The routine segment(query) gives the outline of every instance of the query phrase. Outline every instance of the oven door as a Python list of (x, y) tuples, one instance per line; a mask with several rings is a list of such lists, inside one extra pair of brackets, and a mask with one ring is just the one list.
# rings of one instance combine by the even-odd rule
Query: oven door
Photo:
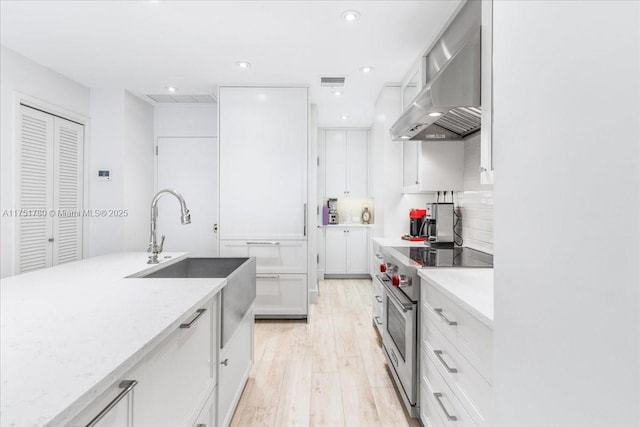
[(389, 360), (410, 405), (417, 405), (417, 318), (417, 306), (400, 290), (378, 275), (378, 279), (384, 285), (384, 296), (383, 319), (384, 330), (383, 335), (383, 344)]

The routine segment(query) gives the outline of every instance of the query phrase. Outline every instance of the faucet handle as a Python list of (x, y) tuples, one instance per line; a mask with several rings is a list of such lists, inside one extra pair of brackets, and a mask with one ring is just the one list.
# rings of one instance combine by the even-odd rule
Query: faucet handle
[(158, 253), (161, 253), (163, 250), (163, 246), (165, 239), (166, 236), (162, 234), (160, 244), (158, 248)]

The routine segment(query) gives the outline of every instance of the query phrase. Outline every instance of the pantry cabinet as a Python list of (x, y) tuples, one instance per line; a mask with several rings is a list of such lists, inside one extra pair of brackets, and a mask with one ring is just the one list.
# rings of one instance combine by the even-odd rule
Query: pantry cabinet
[(325, 197), (366, 197), (368, 193), (368, 154), (369, 130), (325, 130)]
[(327, 226), (325, 242), (325, 275), (356, 275), (369, 274), (368, 250), (369, 232), (368, 227), (355, 227)]
[(442, 191), (463, 191), (464, 151), (464, 141), (404, 141), (402, 162), (403, 170), (402, 193), (416, 193)]

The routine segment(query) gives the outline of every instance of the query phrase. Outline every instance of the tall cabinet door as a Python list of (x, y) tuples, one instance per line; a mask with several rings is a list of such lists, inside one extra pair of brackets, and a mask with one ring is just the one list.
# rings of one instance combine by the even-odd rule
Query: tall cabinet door
[(84, 127), (80, 124), (56, 117), (54, 123), (54, 134), (53, 145), (54, 149), (53, 192), (53, 209), (59, 213), (54, 217), (53, 226), (54, 245), (53, 256), (53, 265), (79, 260), (82, 256), (82, 217), (76, 214), (82, 209), (83, 189), (83, 155)]
[(308, 88), (221, 87), (219, 93), (220, 195), (220, 239), (306, 239), (306, 231), (308, 111)]
[(326, 130), (325, 135), (325, 148), (326, 152), (325, 159), (326, 166), (325, 167), (325, 195), (328, 197), (338, 197), (347, 196), (346, 177), (346, 165), (347, 135), (345, 131)]
[(368, 194), (368, 131), (347, 131), (347, 167), (346, 171), (347, 175), (347, 187), (348, 195), (352, 197), (366, 197)]
[(53, 206), (53, 189), (50, 183), (53, 177), (53, 140), (54, 116), (42, 112), (25, 106), (21, 106), (20, 115), (18, 159), (18, 193), (17, 198), (19, 205), (15, 207), (23, 211), (17, 211), (16, 222), (18, 237), (17, 241), (16, 260), (17, 273), (21, 273), (51, 266), (53, 255), (53, 245), (49, 239), (53, 239), (52, 226), (53, 218), (47, 213)]

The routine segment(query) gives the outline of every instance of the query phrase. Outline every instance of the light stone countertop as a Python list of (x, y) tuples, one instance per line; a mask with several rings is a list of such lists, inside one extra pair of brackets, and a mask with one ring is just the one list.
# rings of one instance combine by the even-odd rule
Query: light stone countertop
[(349, 227), (353, 227), (372, 228), (375, 224), (352, 223), (351, 223), (341, 223), (337, 224), (329, 224), (323, 225), (323, 227), (328, 228)]
[(442, 292), (491, 329), (493, 329), (493, 312), (494, 302), (493, 293), (494, 273), (492, 268), (433, 268), (429, 269), (419, 269), (418, 275), (432, 285)]
[(185, 258), (187, 253), (165, 253), (160, 256), (172, 256), (153, 266), (146, 264), (149, 255), (143, 251), (105, 255), (15, 276), (0, 280), (0, 417), (2, 426), (26, 427), (63, 425), (76, 415), (168, 336), (202, 304), (211, 298), (224, 287), (227, 279), (191, 279), (125, 278), (130, 275), (144, 271), (150, 272)]

